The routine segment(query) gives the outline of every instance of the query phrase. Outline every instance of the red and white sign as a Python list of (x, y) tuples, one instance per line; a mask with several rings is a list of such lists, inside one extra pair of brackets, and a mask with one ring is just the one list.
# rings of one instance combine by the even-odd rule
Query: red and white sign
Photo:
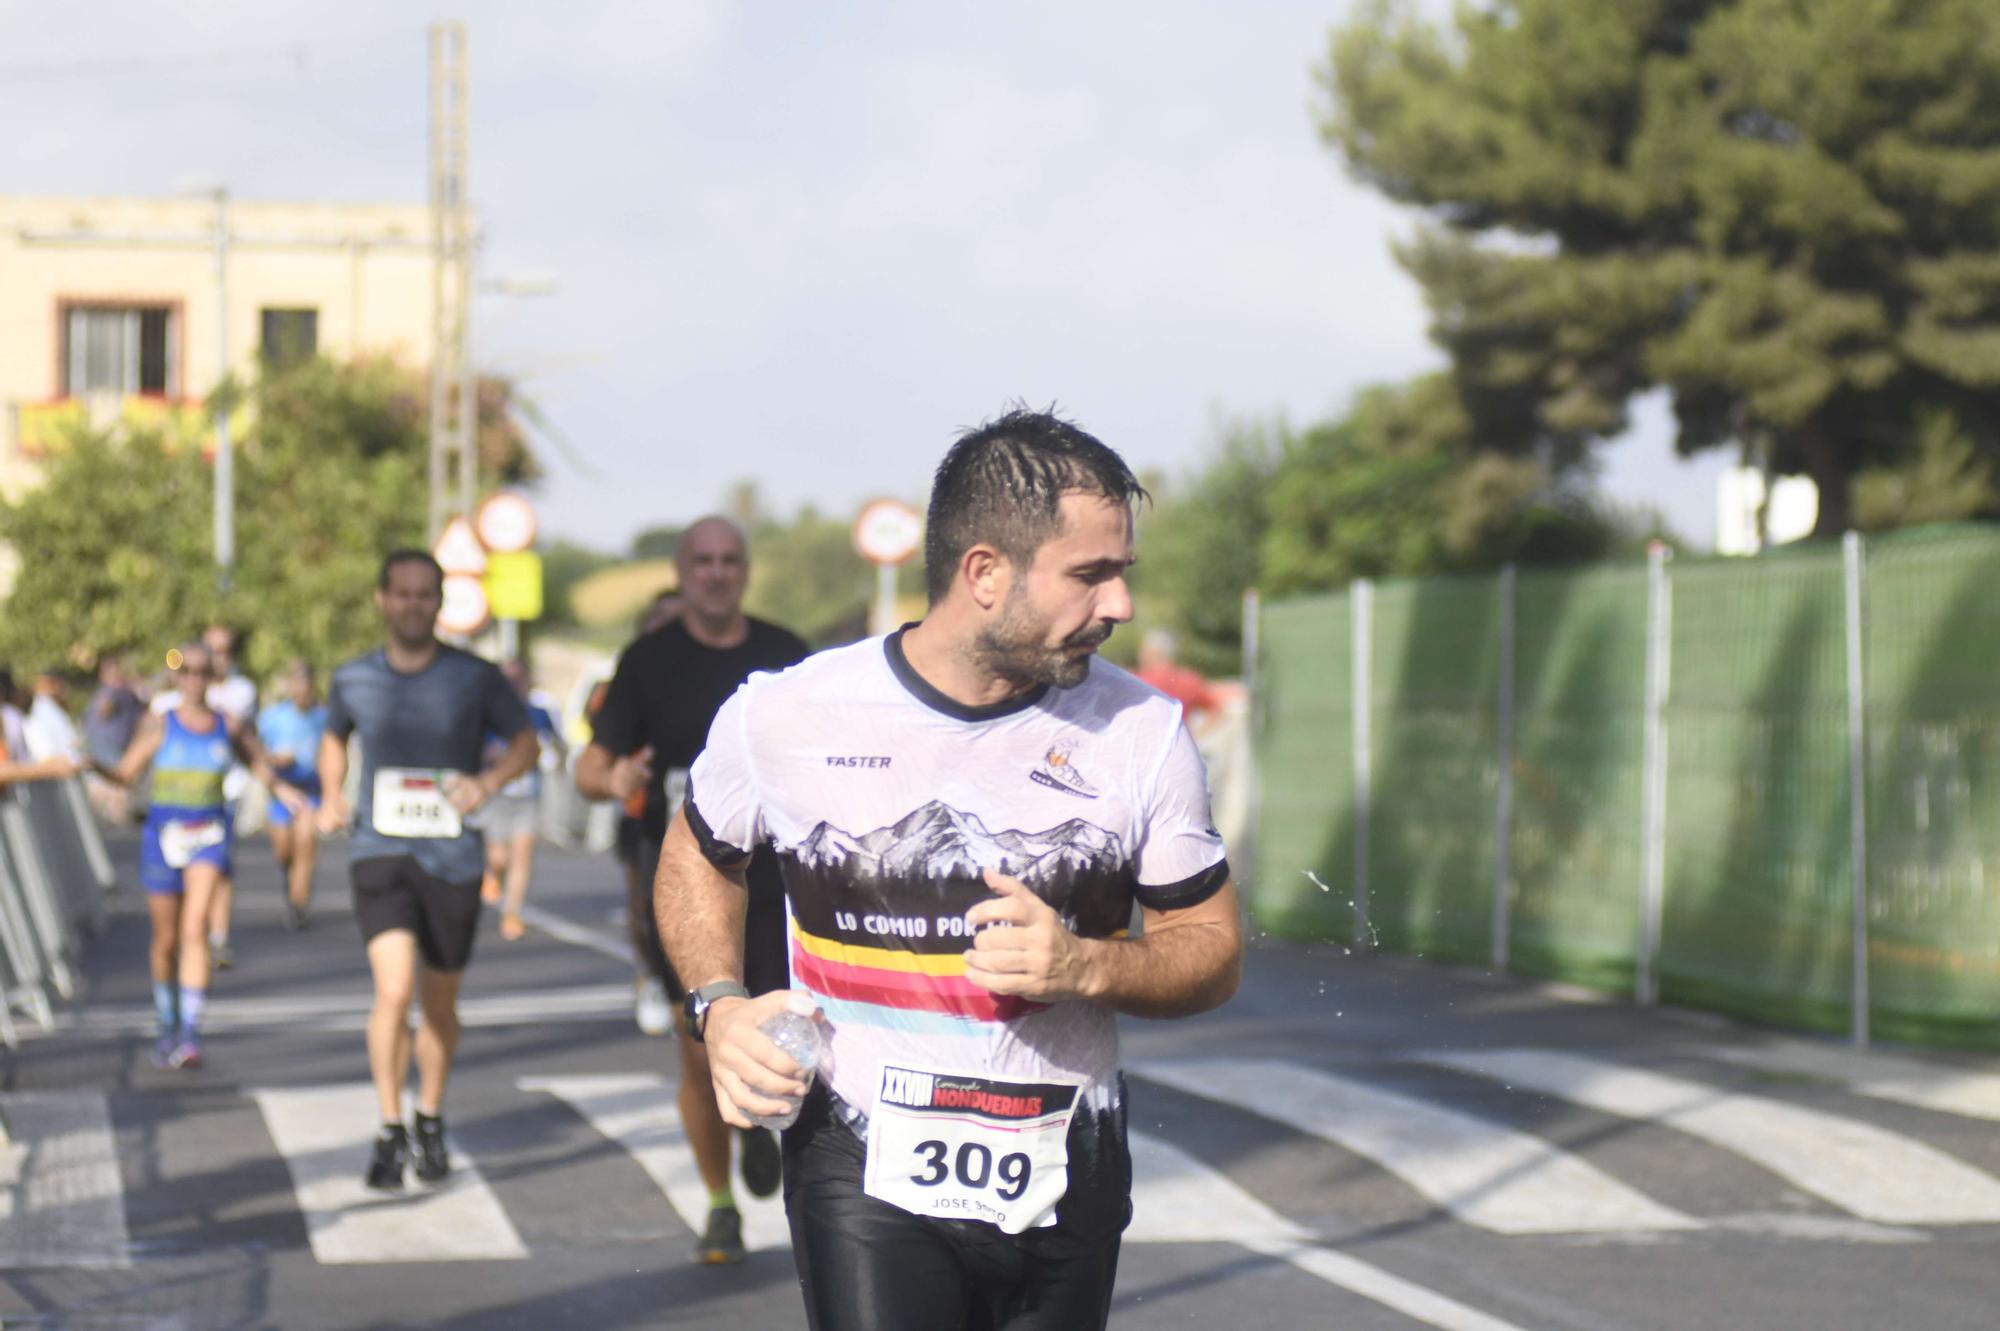
[(538, 529), (536, 514), (528, 500), (517, 494), (502, 491), (491, 496), (481, 504), (474, 519), (477, 535), (489, 552), (509, 553), (527, 550), (533, 545)]
[(489, 607), (485, 590), (479, 577), (461, 573), (448, 573), (444, 579), (442, 604), (437, 623), (439, 629), (449, 633), (470, 636), (484, 627), (489, 617)]
[(462, 575), (476, 579), (486, 571), (486, 551), (470, 524), (462, 515), (451, 518), (431, 551), (447, 577), (447, 586), (452, 575)]
[(878, 499), (864, 506), (854, 523), (853, 534), (856, 549), (866, 559), (878, 565), (898, 565), (912, 556), (919, 548), (923, 533), (923, 522), (920, 514), (908, 504), (896, 499)]

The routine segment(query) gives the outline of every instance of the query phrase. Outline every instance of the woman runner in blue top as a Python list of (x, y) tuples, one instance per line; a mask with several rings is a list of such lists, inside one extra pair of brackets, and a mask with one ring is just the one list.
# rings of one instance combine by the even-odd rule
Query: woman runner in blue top
[(140, 878), (148, 898), (152, 927), (150, 957), (158, 1032), (153, 1058), (158, 1067), (198, 1067), (201, 1060), (199, 1031), (210, 977), (211, 958), (206, 927), (211, 897), (219, 880), (229, 874), (233, 831), (223, 791), (224, 778), (238, 756), (293, 814), (308, 808), (304, 794), (278, 777), (257, 737), (210, 708), (205, 699), (213, 662), (206, 647), (193, 643), (181, 649), (176, 670), (182, 700), (174, 711), (146, 717), (116, 768), (103, 775), (129, 787), (150, 766), (153, 778), (152, 801), (142, 835)]
[[(313, 667), (303, 659), (292, 662), (279, 683), (280, 700), (258, 712), (257, 732), (279, 776), (302, 792), (312, 809), (320, 806), (320, 784), (315, 765), (327, 715), (326, 708), (317, 698)], [(285, 877), (287, 926), (294, 930), (305, 928), (312, 891), (317, 844), (314, 818), (294, 818), (283, 804), (274, 802), (269, 811), (268, 824), (273, 852)]]

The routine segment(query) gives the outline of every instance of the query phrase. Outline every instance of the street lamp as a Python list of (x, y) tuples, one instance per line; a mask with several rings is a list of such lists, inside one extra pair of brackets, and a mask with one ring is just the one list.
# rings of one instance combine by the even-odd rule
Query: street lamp
[(219, 395), (230, 371), (228, 324), (227, 272), (229, 247), (228, 190), (221, 182), (206, 178), (182, 178), (178, 183), (180, 193), (213, 199), (217, 346), (217, 397), (215, 401), (215, 435), (213, 541), (219, 588), (228, 591), (234, 562), (233, 486), (233, 454), (227, 404)]

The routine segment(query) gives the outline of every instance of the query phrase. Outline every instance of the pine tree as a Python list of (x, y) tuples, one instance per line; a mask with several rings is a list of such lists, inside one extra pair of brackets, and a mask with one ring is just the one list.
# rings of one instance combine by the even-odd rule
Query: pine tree
[(1321, 131), (1357, 175), (1430, 218), (1397, 255), (1420, 283), (1479, 443), (1567, 469), (1626, 425), (1629, 398), (1656, 385), (1671, 390), (1683, 453), (1732, 442), (1776, 472), (1809, 474), (1820, 487), (1820, 534), (1849, 526), (1851, 480), (1860, 469), (1911, 466), (1926, 422), (1946, 412), (1988, 459), (2000, 452), (2000, 5), (1983, 0), (1533, 0), (1460, 7), (1448, 28), (1424, 21), (1410, 5), (1380, 0), (1332, 37)]

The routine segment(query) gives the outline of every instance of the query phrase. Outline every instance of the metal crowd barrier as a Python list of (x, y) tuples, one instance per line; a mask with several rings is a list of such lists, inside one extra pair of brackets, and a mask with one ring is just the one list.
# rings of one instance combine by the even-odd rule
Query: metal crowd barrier
[(105, 894), (115, 886), (112, 864), (79, 781), (26, 781), (0, 790), (0, 1041), (11, 1047), (16, 1043), (15, 1014), (25, 1015), (48, 1029), (53, 1021), (50, 993), (66, 998), (75, 992), (74, 970), (82, 935), (96, 928), (103, 918)]

